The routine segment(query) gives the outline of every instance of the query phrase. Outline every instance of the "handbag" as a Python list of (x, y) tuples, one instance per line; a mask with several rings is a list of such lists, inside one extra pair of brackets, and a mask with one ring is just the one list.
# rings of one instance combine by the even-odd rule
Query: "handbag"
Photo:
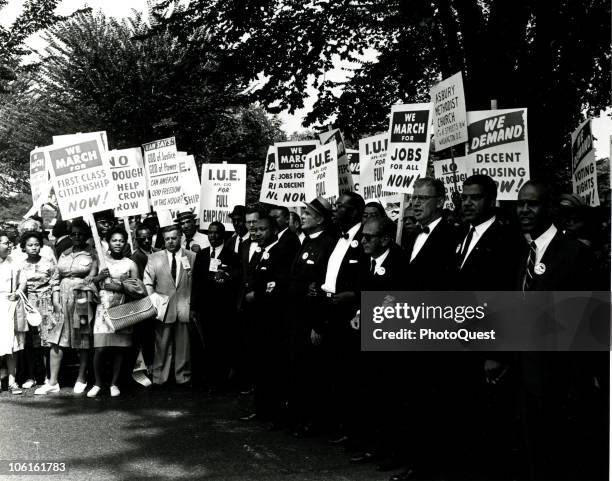
[(110, 321), (115, 331), (121, 330), (139, 323), (156, 317), (157, 312), (150, 299), (148, 296), (141, 299), (112, 307), (107, 310)]
[(40, 325), (42, 321), (42, 317), (40, 313), (29, 301), (23, 292), (18, 291), (18, 295), (20, 299), (23, 304), (24, 309), (26, 313), (26, 319), (28, 324), (33, 327), (36, 327)]

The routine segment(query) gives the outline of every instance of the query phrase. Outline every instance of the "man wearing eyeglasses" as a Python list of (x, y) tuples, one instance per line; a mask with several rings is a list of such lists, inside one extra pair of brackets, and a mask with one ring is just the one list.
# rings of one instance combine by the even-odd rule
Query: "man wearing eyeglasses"
[(457, 240), (457, 234), (454, 228), (446, 222), (442, 217), (445, 195), (445, 187), (439, 179), (424, 177), (415, 181), (412, 199), (412, 208), (418, 227), (414, 235), (408, 239), (405, 248), (409, 256), (409, 267), (407, 275), (412, 290), (444, 290), (453, 288), (456, 270), (455, 263), (455, 251)]
[(152, 233), (149, 227), (148, 227), (143, 224), (139, 224), (135, 230), (135, 235), (136, 249), (131, 258), (136, 264), (138, 268), (139, 278), (142, 279), (149, 256), (154, 252), (159, 251), (152, 246)]

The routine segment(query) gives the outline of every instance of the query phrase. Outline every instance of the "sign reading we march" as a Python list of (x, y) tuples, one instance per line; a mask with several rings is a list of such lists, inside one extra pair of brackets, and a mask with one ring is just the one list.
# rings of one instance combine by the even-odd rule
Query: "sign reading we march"
[(431, 103), (413, 104), (392, 105), (389, 130), (389, 140), (385, 163), (383, 187), (386, 191), (397, 192), (407, 194), (412, 194), (414, 183), (417, 179), (425, 176), (429, 154), (431, 117)]
[(498, 200), (516, 200), (521, 186), (530, 178), (527, 121), (527, 109), (522, 107), (517, 109), (491, 110), (468, 112), (468, 142), (466, 150), (466, 158), (467, 175), (483, 174), (492, 177), (498, 185)]
[(572, 167), (572, 176), (573, 192), (579, 196), (587, 206), (595, 207), (600, 205), (598, 190), (596, 163), (591, 126), (591, 119), (586, 119), (571, 135)]
[(200, 229), (207, 229), (210, 223), (214, 221), (222, 222), (226, 229), (234, 231), (230, 216), (233, 207), (237, 205), (245, 205), (246, 195), (246, 164), (203, 164), (201, 172), (200, 221)]
[(60, 143), (49, 146), (42, 149), (45, 156), (60, 209), (63, 219), (71, 219), (103, 210), (115, 208), (117, 199), (117, 191), (111, 175), (111, 171), (100, 135), (95, 134), (80, 134), (73, 137), (64, 144)]
[(315, 149), (320, 143), (315, 140), (309, 141), (294, 141), (274, 143), (277, 172), (275, 190), (277, 194), (276, 204), (289, 207), (298, 206), (302, 206), (306, 200), (304, 178), (305, 174), (304, 169), (306, 155)]

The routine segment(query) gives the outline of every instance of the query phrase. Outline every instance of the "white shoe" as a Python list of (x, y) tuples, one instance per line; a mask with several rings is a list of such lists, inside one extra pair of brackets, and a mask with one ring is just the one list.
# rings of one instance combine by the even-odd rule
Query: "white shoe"
[(32, 379), (28, 379), (27, 381), (22, 384), (22, 388), (27, 389), (29, 389), (35, 386), (36, 386), (36, 381)]
[(85, 390), (88, 384), (77, 381), (74, 386), (73, 391), (76, 394), (82, 394)]
[(95, 385), (87, 392), (87, 397), (92, 398), (97, 396), (101, 389), (99, 386)]
[(54, 385), (46, 384), (36, 389), (34, 392), (35, 395), (45, 395), (51, 393), (55, 393), (60, 391), (60, 387), (58, 382)]
[(110, 388), (110, 391), (111, 397), (117, 397), (120, 395), (120, 391), (118, 387), (114, 385), (113, 384)]

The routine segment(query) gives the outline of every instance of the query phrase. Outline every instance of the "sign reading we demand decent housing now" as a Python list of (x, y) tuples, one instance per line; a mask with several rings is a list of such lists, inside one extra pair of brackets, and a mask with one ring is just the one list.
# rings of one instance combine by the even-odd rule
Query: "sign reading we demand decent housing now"
[(107, 159), (106, 152), (99, 134), (79, 134), (53, 145), (41, 149), (45, 156), (62, 217), (66, 220), (103, 210), (115, 208), (117, 197), (116, 187), (112, 179), (110, 167)]
[(497, 200), (517, 200), (521, 185), (529, 179), (529, 157), (527, 119), (527, 109), (522, 107), (517, 109), (476, 111), (468, 113), (468, 140), (466, 156), (467, 175), (482, 174), (490, 176), (496, 181), (498, 188)]

